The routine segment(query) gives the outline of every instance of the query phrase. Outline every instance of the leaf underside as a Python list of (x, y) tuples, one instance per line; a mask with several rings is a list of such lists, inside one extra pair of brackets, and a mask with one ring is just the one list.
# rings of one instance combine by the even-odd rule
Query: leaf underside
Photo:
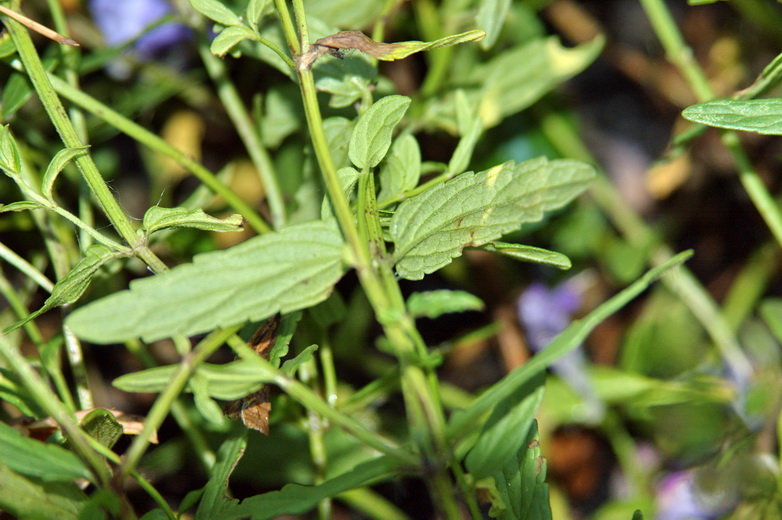
[(760, 99), (756, 100), (715, 100), (691, 106), (684, 110), (683, 116), (689, 120), (711, 126), (728, 129), (745, 131), (768, 135), (782, 135), (782, 99)]

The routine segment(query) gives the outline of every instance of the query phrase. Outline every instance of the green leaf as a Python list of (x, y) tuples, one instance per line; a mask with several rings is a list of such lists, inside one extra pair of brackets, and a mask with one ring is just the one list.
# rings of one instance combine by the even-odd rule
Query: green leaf
[(462, 135), (460, 140), (449, 162), (447, 172), (453, 175), (460, 174), (466, 170), (472, 157), (476, 145), (483, 132), (483, 121), (477, 114), (475, 109), (471, 106), (466, 94), (463, 90), (457, 90), (455, 94), (455, 102), (457, 113), (457, 118), (459, 129)]
[(210, 216), (200, 209), (190, 210), (181, 207), (165, 208), (158, 206), (152, 206), (145, 213), (142, 224), (144, 231), (147, 236), (159, 230), (174, 228), (191, 228), (209, 231), (224, 232), (242, 231), (244, 220), (240, 214), (234, 214), (223, 219)]
[(407, 301), (408, 312), (415, 318), (422, 317), (433, 319), (445, 314), (462, 312), (483, 310), (485, 306), (482, 300), (477, 297), (465, 291), (448, 290), (434, 290), (436, 291), (416, 292), (412, 293)]
[(303, 513), (313, 509), (321, 500), (333, 497), (345, 491), (397, 477), (400, 471), (389, 457), (381, 457), (359, 464), (344, 474), (328, 480), (316, 486), (305, 486), (297, 484), (287, 484), (281, 490), (254, 496), (243, 500), (240, 504), (232, 503), (225, 507), (215, 516), (215, 520), (224, 520), (245, 518), (250, 517), (254, 520), (261, 520), (270, 519), (280, 515)]
[(14, 330), (40, 315), (56, 307), (77, 301), (87, 289), (95, 273), (107, 262), (122, 255), (113, 251), (108, 247), (102, 244), (93, 244), (87, 250), (84, 256), (67, 275), (56, 283), (51, 294), (44, 303), (43, 307), (6, 329), (4, 333), (8, 333)]
[(760, 315), (778, 342), (782, 343), (782, 299), (778, 298), (770, 298), (763, 301), (760, 306)]
[(358, 28), (363, 28), (375, 22), (384, 8), (385, 0), (363, 0), (359, 1), (353, 0), (305, 0), (304, 5), (308, 18), (315, 18), (333, 27)]
[(511, 0), (482, 0), (476, 17), (476, 26), (485, 32), (486, 36), (480, 43), (482, 50), (488, 50), (493, 46), (497, 39), (504, 23), (511, 4)]
[[(256, 391), (263, 385), (274, 381), (277, 376), (269, 364), (259, 359), (244, 359), (220, 365), (205, 363), (198, 366), (195, 372), (198, 376), (199, 380), (197, 384), (205, 385), (206, 395), (217, 399), (228, 400), (239, 399)], [(171, 378), (180, 366), (178, 365), (161, 366), (121, 376), (113, 381), (113, 386), (127, 392), (160, 392), (167, 387)], [(193, 391), (193, 387), (187, 386), (187, 391)]]
[(557, 252), (531, 246), (519, 244), (495, 241), (484, 245), (480, 248), (486, 251), (493, 252), (521, 261), (534, 263), (556, 267), (563, 270), (569, 270), (573, 265), (567, 256)]
[(210, 472), (211, 476), (204, 489), (203, 495), (196, 513), (196, 520), (209, 520), (215, 517), (221, 509), (230, 503), (238, 504), (238, 500), (226, 498), (229, 478), (237, 464), (243, 455), (247, 444), (247, 430), (245, 429), (240, 436), (234, 437), (227, 440), (221, 445), (218, 454), (217, 462)]
[(274, 368), (279, 368), (281, 359), (288, 354), (290, 343), (300, 320), (302, 316), (302, 312), (296, 312), (287, 315), (282, 318), (278, 326), (276, 342), (269, 351), (269, 362)]
[(553, 363), (582, 343), (591, 331), (600, 323), (642, 292), (668, 270), (682, 263), (692, 256), (692, 251), (687, 251), (677, 255), (661, 265), (652, 269), (631, 285), (595, 309), (583, 318), (572, 323), (540, 352), (487, 390), (467, 408), (456, 412), (452, 415), (447, 428), (447, 434), (450, 439), (462, 438), (480, 425), (480, 418), (537, 375), (544, 371)]
[(317, 91), (327, 92), (332, 95), (328, 105), (334, 108), (345, 108), (362, 99), (372, 99), (373, 84), (377, 77), (377, 68), (367, 57), (361, 54), (357, 54), (340, 59), (327, 56), (317, 62), (313, 69)]
[(323, 126), (327, 141), (333, 157), (335, 166), (338, 168), (350, 166), (348, 154), (352, 132), (355, 125), (355, 121), (340, 117), (330, 117), (324, 121)]
[(431, 42), (413, 41), (407, 41), (390, 44), (386, 43), (376, 42), (359, 31), (345, 31), (318, 39), (315, 43), (320, 46), (335, 49), (357, 49), (379, 60), (388, 61), (403, 59), (415, 53), (469, 42), (480, 41), (486, 34), (480, 30), (473, 30), (466, 32), (449, 36)]
[(507, 461), (512, 459), (523, 447), (523, 443), (534, 421), (534, 416), (543, 398), (543, 373), (536, 378), (518, 389), (514, 394), (497, 405), (484, 425), (483, 429), (475, 444), (466, 457), (465, 464), (471, 475), (478, 480), (492, 475)]
[(271, 2), (271, 0), (249, 0), (246, 10), (246, 18), (248, 23), (252, 25), (257, 25), (260, 21), (262, 14), (263, 16), (264, 11)]
[(21, 170), (21, 158), (19, 153), (18, 146), (10, 130), (9, 125), (4, 125), (0, 131), (0, 169), (3, 169), (7, 175), (19, 174)]
[(56, 444), (44, 443), (38, 440), (22, 436), (16, 429), (0, 421), (0, 463), (12, 470), (26, 476), (39, 478), (43, 481), (50, 482), (60, 481), (65, 482), (80, 478), (91, 480), (91, 473), (81, 460), (72, 452)]
[(756, 100), (714, 100), (688, 107), (683, 111), (683, 115), (686, 119), (714, 127), (752, 132), (768, 135), (782, 135), (782, 99), (758, 99)]
[(36, 201), (19, 201), (12, 203), (8, 204), (0, 205), (0, 213), (32, 210), (46, 208), (48, 207)]
[(595, 175), (594, 169), (587, 164), (569, 160), (547, 161), (544, 157), (517, 164), (509, 162), (479, 173), (465, 173), (402, 202), (391, 219), (390, 233), (396, 248), (394, 253), (397, 273), (403, 278), (416, 280), (442, 267), (461, 254), (463, 247), (478, 247), (520, 227), (522, 223), (540, 221), (544, 213), (561, 207), (585, 190)]
[(536, 421), (523, 438), (524, 442), (518, 452), (504, 463), (493, 475), (495, 483), (496, 494), (489, 515), (500, 520), (551, 520), (552, 516), (550, 507), (548, 486), (545, 482), (546, 472), (546, 461), (541, 452)]
[(293, 377), (300, 366), (312, 359), (315, 352), (318, 348), (318, 345), (310, 345), (295, 357), (284, 362), (281, 368), (282, 372), (289, 377)]
[(599, 37), (588, 43), (572, 48), (563, 47), (556, 37), (538, 39), (504, 52), (474, 70), (474, 78), (481, 78), (482, 88), (472, 94), (472, 102), (479, 105), (478, 112), (486, 127), (493, 127), (506, 117), (527, 108), (553, 88), (581, 71), (594, 60), (603, 48), (605, 38)]
[(123, 433), (123, 427), (109, 410), (99, 408), (92, 411), (83, 417), (80, 423), (81, 427), (86, 431), (88, 435), (96, 440), (103, 446), (111, 449), (121, 437)]
[(255, 237), (227, 250), (197, 255), (193, 263), (177, 267), (166, 273), (132, 282), (129, 290), (119, 292), (78, 309), (68, 317), (67, 322), (73, 332), (84, 339), (97, 343), (112, 343), (138, 337), (151, 341), (179, 334), (195, 334), (226, 326), (264, 319), (278, 312), (287, 313), (314, 305), (327, 298), (343, 272), (342, 258), (343, 246), (341, 234), (335, 226), (319, 221), (314, 221), (285, 228), (279, 232)]
[(62, 520), (79, 520), (81, 510), (87, 499), (86, 495), (81, 491), (75, 483), (67, 482), (43, 482), (30, 478), (26, 478), (16, 473), (4, 464), (0, 463), (0, 509), (14, 518), (37, 520), (55, 519)]
[(53, 185), (58, 175), (72, 159), (88, 150), (89, 146), (72, 148), (65, 148), (59, 151), (51, 160), (44, 175), (42, 182), (42, 193), (47, 199), (52, 200), (52, 195)]
[(414, 136), (409, 134), (403, 134), (395, 140), (383, 162), (379, 176), (381, 187), (377, 200), (384, 201), (401, 196), (405, 191), (413, 189), (418, 184), (421, 173), (421, 154), (418, 142)]
[(360, 169), (374, 168), (385, 156), (392, 142), (392, 134), (395, 127), (400, 122), (411, 102), (410, 98), (398, 95), (391, 95), (380, 99), (375, 103), (360, 116), (352, 132), (349, 147), (349, 155), (352, 162)]
[(231, 26), (240, 25), (241, 21), (237, 15), (218, 0), (189, 0), (192, 7), (206, 17), (226, 27)]
[(232, 25), (220, 31), (210, 45), (210, 52), (215, 55), (221, 57), (230, 51), (234, 47), (241, 42), (247, 39), (253, 40), (257, 38), (253, 30), (243, 24)]
[(739, 99), (754, 99), (763, 95), (778, 86), (782, 80), (782, 53), (780, 53), (766, 66), (760, 75), (751, 86), (740, 92)]
[(188, 381), (188, 385), (193, 394), (196, 408), (201, 415), (210, 423), (217, 425), (221, 425), (225, 421), (225, 417), (221, 408), (209, 395), (209, 384), (202, 371), (196, 371)]
[(3, 87), (2, 98), (0, 105), (0, 111), (2, 114), (2, 120), (7, 121), (12, 120), (19, 109), (32, 97), (35, 92), (34, 88), (27, 75), (13, 70), (10, 74)]

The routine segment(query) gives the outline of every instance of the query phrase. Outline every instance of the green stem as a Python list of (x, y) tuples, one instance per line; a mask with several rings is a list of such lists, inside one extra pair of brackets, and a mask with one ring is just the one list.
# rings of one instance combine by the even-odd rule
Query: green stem
[[(666, 52), (667, 57), (682, 73), (699, 101), (704, 102), (714, 98), (714, 93), (703, 70), (694, 58), (692, 51), (686, 44), (675, 22), (663, 0), (640, 0), (652, 25)], [(736, 133), (731, 131), (721, 131), (723, 143), (731, 154), (737, 166), (742, 184), (759, 212), (779, 244), (782, 245), (782, 213), (749, 161)]]
[(217, 92), (257, 171), (263, 184), (271, 215), (272, 223), (276, 230), (284, 227), (286, 220), (284, 198), (278, 180), (274, 165), (268, 151), (261, 141), (257, 131), (246, 111), (238, 92), (229, 77), (224, 61), (212, 54), (206, 41), (200, 41), (199, 46), (199, 53), (209, 75), (216, 86)]
[(53, 289), (54, 285), (47, 277), (26, 260), (0, 242), (0, 257), (6, 262), (14, 266), (27, 277), (37, 283), (43, 289), (50, 293)]
[[(84, 146), (66, 113), (60, 100), (55, 92), (28, 33), (22, 25), (6, 16), (1, 17), (13, 40), (21, 61), (48, 115), (66, 147), (79, 148)], [(74, 158), (74, 162), (92, 191), (109, 220), (120, 235), (142, 260), (156, 272), (162, 272), (167, 269), (165, 265), (154, 253), (144, 246), (142, 238), (137, 236), (130, 220), (114, 198), (89, 154), (81, 154)]]
[(68, 83), (55, 76), (49, 75), (51, 82), (56, 91), (65, 98), (91, 113), (152, 150), (170, 158), (190, 172), (209, 189), (224, 198), (227, 203), (244, 217), (253, 229), (260, 233), (270, 232), (270, 227), (254, 209), (229, 188), (222, 183), (215, 175), (199, 163), (175, 148), (161, 138), (92, 97), (72, 87)]

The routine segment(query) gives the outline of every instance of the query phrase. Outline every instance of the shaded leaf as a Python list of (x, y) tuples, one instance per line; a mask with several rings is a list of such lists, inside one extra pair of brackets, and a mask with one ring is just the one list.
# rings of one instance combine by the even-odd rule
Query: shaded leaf
[(305, 363), (311, 360), (315, 352), (318, 348), (318, 345), (311, 345), (306, 348), (294, 358), (286, 361), (282, 364), (281, 371), (289, 377), (293, 377), (300, 366)]
[(464, 172), (467, 168), (471, 159), (476, 145), (483, 132), (483, 121), (477, 114), (475, 108), (471, 106), (466, 94), (462, 89), (455, 92), (455, 101), (458, 125), (461, 134), (461, 138), (449, 162), (447, 171), (453, 175)]
[(40, 315), (56, 307), (77, 301), (87, 289), (95, 273), (107, 262), (123, 255), (113, 251), (108, 247), (102, 244), (93, 244), (87, 250), (84, 257), (72, 268), (67, 275), (56, 283), (51, 294), (44, 303), (43, 307), (6, 329), (4, 333), (8, 333)]
[(249, 0), (246, 10), (246, 16), (247, 22), (253, 25), (257, 25), (259, 22), (264, 11), (271, 2), (271, 0)]
[(758, 99), (756, 100), (714, 100), (688, 107), (682, 112), (685, 118), (692, 121), (720, 128), (753, 132), (768, 135), (782, 135), (782, 99)]
[(48, 207), (38, 202), (32, 201), (20, 201), (8, 204), (0, 205), (0, 213), (32, 210), (36, 209), (47, 208)]
[(349, 147), (349, 155), (352, 162), (360, 169), (367, 169), (375, 167), (385, 156), (392, 142), (392, 134), (395, 127), (400, 122), (411, 102), (410, 98), (398, 95), (390, 95), (379, 100), (363, 113), (358, 119), (351, 135)]
[(462, 312), (483, 310), (484, 304), (482, 300), (476, 296), (464, 291), (448, 290), (434, 290), (436, 291), (416, 292), (411, 294), (407, 301), (407, 308), (412, 317), (426, 317), (432, 319), (436, 318), (444, 314)]
[[(3, 85), (2, 98), (0, 105), (0, 112), (4, 121), (10, 120), (14, 118), (17, 111), (32, 97), (35, 92), (34, 88), (27, 75), (19, 72), (13, 71)], [(2, 39), (11, 41), (10, 37)]]
[(224, 423), (225, 419), (222, 408), (209, 396), (209, 384), (202, 371), (196, 371), (188, 381), (188, 386), (193, 395), (196, 408), (203, 418), (209, 422), (216, 425), (220, 425)]
[(572, 264), (569, 258), (565, 255), (557, 252), (531, 246), (519, 244), (496, 241), (484, 245), (480, 248), (486, 251), (493, 252), (521, 261), (534, 263), (556, 267), (563, 270), (567, 270), (571, 268)]
[(253, 30), (243, 24), (238, 24), (227, 27), (218, 33), (210, 45), (210, 52), (215, 55), (221, 57), (242, 41), (247, 39), (256, 40), (256, 35)]
[(477, 247), (519, 228), (522, 223), (540, 221), (544, 212), (560, 208), (587, 188), (595, 174), (593, 168), (587, 164), (569, 160), (547, 161), (544, 157), (517, 164), (509, 162), (479, 173), (469, 172), (437, 185), (417, 196), (403, 201), (391, 219), (390, 233), (396, 248), (394, 253), (397, 273), (403, 278), (416, 280), (442, 267), (461, 254), (462, 249), (468, 246)]
[(487, 50), (493, 46), (499, 35), (506, 18), (512, 0), (482, 0), (476, 18), (476, 26), (485, 32), (486, 36), (480, 43), (482, 49)]
[(73, 148), (65, 148), (56, 153), (48, 165), (42, 181), (42, 192), (45, 197), (51, 200), (52, 196), (53, 185), (58, 175), (72, 159), (88, 150), (88, 146)]
[(124, 428), (118, 421), (113, 413), (108, 410), (99, 408), (91, 411), (81, 419), (80, 424), (89, 436), (93, 438), (105, 447), (112, 448), (124, 433)]
[(328, 296), (343, 273), (342, 258), (343, 244), (341, 234), (334, 226), (318, 221), (286, 227), (280, 232), (254, 237), (230, 249), (197, 255), (193, 263), (177, 267), (166, 273), (132, 282), (129, 290), (119, 292), (78, 309), (66, 321), (77, 336), (98, 343), (111, 343), (137, 337), (152, 341), (177, 334), (196, 334), (219, 327), (240, 324), (249, 320), (258, 321), (279, 312), (287, 313), (317, 304)]
[(375, 41), (359, 31), (344, 31), (316, 40), (316, 45), (333, 49), (357, 49), (379, 60), (388, 61), (403, 59), (414, 53), (470, 42), (479, 41), (484, 37), (485, 33), (479, 29), (449, 36), (431, 42), (413, 41), (408, 41), (389, 44)]
[(0, 463), (0, 509), (14, 518), (37, 520), (53, 519), (64, 520), (79, 520), (81, 510), (87, 499), (86, 495), (81, 491), (75, 483), (67, 482), (43, 482), (17, 474), (4, 464)]
[(226, 27), (241, 24), (239, 17), (219, 0), (189, 0), (192, 7), (206, 17)]
[(10, 130), (9, 125), (4, 125), (0, 131), (0, 169), (3, 169), (7, 175), (20, 173), (21, 169), (21, 158), (19, 153), (18, 146)]
[(26, 476), (35, 477), (47, 482), (60, 481), (65, 482), (80, 478), (91, 479), (91, 474), (80, 458), (70, 451), (56, 444), (44, 443), (38, 440), (22, 436), (16, 429), (0, 421), (0, 463), (9, 469)]
[(368, 58), (360, 54), (356, 54), (339, 59), (335, 57), (326, 57), (318, 62), (313, 71), (316, 87), (319, 91), (326, 92), (332, 95), (328, 105), (335, 108), (342, 108), (347, 107), (362, 99), (372, 99), (372, 86), (377, 76), (377, 68)]
[(244, 218), (237, 213), (223, 219), (210, 216), (200, 209), (189, 210), (181, 207), (165, 208), (158, 206), (152, 206), (146, 212), (143, 218), (142, 226), (147, 236), (162, 229), (181, 228), (191, 228), (209, 231), (224, 232), (239, 231), (243, 229)]
[(405, 191), (413, 189), (418, 183), (421, 175), (421, 154), (418, 142), (415, 137), (409, 134), (405, 134), (400, 136), (395, 140), (383, 162), (379, 176), (381, 190), (377, 197), (378, 202), (400, 197)]
[(214, 518), (217, 513), (229, 503), (238, 504), (238, 500), (226, 498), (226, 492), (230, 476), (237, 464), (244, 454), (247, 443), (247, 435), (245, 430), (242, 435), (228, 439), (221, 446), (218, 452), (217, 462), (210, 472), (211, 476), (204, 489), (202, 498), (195, 516), (196, 520), (208, 520)]

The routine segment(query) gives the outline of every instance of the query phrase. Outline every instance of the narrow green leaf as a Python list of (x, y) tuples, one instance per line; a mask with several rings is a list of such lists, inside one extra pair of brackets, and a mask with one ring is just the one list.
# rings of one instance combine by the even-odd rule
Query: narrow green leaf
[(779, 85), (782, 80), (782, 53), (780, 53), (766, 66), (760, 75), (751, 86), (741, 91), (738, 97), (740, 99), (755, 99), (765, 94)]
[(196, 371), (188, 382), (189, 389), (192, 391), (196, 408), (203, 418), (204, 418), (210, 423), (217, 425), (221, 425), (225, 421), (225, 417), (221, 408), (209, 395), (209, 384), (202, 372)]
[(470, 474), (478, 480), (493, 475), (506, 461), (511, 460), (524, 447), (523, 443), (534, 421), (535, 414), (542, 401), (544, 377), (541, 373), (536, 381), (531, 381), (524, 385), (511, 396), (496, 406), (491, 415), (484, 425), (482, 431), (475, 444), (466, 457), (465, 464)]
[(123, 434), (123, 428), (114, 415), (110, 411), (98, 408), (92, 411), (83, 417), (80, 423), (81, 427), (86, 431), (88, 435), (96, 440), (102, 445), (110, 449), (113, 447)]
[(271, 0), (249, 0), (246, 10), (246, 18), (248, 23), (252, 25), (257, 25), (260, 21), (262, 14), (263, 16), (264, 11), (271, 2)]
[(285, 514), (294, 514), (307, 512), (315, 507), (321, 500), (333, 497), (345, 491), (397, 477), (400, 471), (388, 457), (380, 457), (357, 465), (348, 472), (326, 481), (316, 486), (305, 486), (297, 484), (287, 484), (281, 490), (254, 496), (243, 500), (240, 504), (235, 502), (223, 507), (219, 514), (215, 516), (215, 520), (224, 520), (245, 518), (250, 517), (254, 520), (266, 520)]
[[(15, 71), (12, 71), (3, 86), (2, 96), (0, 102), (0, 112), (2, 115), (2, 120), (7, 121), (13, 120), (17, 112), (35, 93), (33, 86), (26, 74)], [(10, 41), (12, 38), (3, 38), (3, 41)]]
[(375, 41), (359, 31), (346, 31), (327, 36), (316, 41), (316, 45), (336, 49), (357, 49), (379, 60), (388, 61), (403, 59), (415, 53), (465, 43), (479, 41), (486, 35), (482, 30), (473, 30), (466, 32), (449, 36), (431, 42), (413, 41), (408, 41), (389, 44)]
[(9, 125), (4, 125), (0, 131), (0, 169), (3, 169), (7, 175), (19, 174), (21, 170), (21, 159), (16, 141), (11, 132)]
[(688, 107), (683, 111), (683, 115), (686, 119), (714, 127), (752, 132), (768, 135), (782, 135), (782, 99), (757, 99), (755, 100), (713, 100)]
[(206, 17), (218, 23), (227, 27), (241, 24), (239, 17), (219, 0), (189, 0), (192, 7)]
[(760, 306), (760, 315), (778, 342), (782, 343), (782, 299), (776, 298), (770, 298), (763, 301)]
[(0, 205), (0, 213), (24, 211), (44, 208), (48, 207), (38, 202), (32, 201), (19, 201), (12, 203), (8, 204)]
[(14, 518), (25, 519), (36, 519), (79, 520), (81, 511), (88, 498), (73, 482), (43, 482), (30, 478), (26, 478), (12, 470), (4, 464), (0, 463), (0, 509)]
[(411, 102), (410, 98), (398, 95), (391, 95), (380, 99), (359, 117), (351, 135), (349, 150), (350, 159), (360, 170), (374, 168), (385, 156), (392, 142), (392, 134), (395, 127), (400, 122)]
[(6, 329), (4, 333), (8, 333), (40, 315), (56, 307), (77, 301), (87, 289), (95, 273), (107, 262), (122, 255), (113, 251), (108, 247), (102, 244), (93, 244), (87, 250), (84, 257), (75, 265), (67, 275), (56, 283), (51, 294), (44, 303), (43, 307)]
[(0, 422), (0, 463), (18, 473), (50, 482), (59, 481), (65, 482), (80, 478), (91, 480), (90, 471), (74, 453), (58, 445), (46, 443), (23, 436), (16, 430), (7, 424)]
[(458, 126), (462, 136), (449, 162), (447, 171), (453, 175), (460, 174), (466, 170), (472, 157), (476, 145), (483, 131), (483, 120), (477, 115), (477, 111), (471, 106), (466, 94), (463, 90), (457, 90), (455, 94), (455, 103), (457, 111), (457, 116)]
[(486, 251), (493, 252), (521, 261), (534, 263), (556, 267), (563, 270), (569, 270), (573, 265), (567, 256), (557, 252), (531, 246), (519, 244), (495, 241), (484, 245), (480, 248)]
[(481, 299), (465, 291), (449, 290), (434, 290), (436, 291), (416, 292), (412, 293), (407, 301), (408, 312), (415, 318), (419, 317), (436, 318), (444, 314), (471, 311), (476, 311), (483, 310), (485, 306)]
[(482, 0), (476, 18), (476, 26), (484, 31), (486, 35), (480, 44), (482, 49), (487, 50), (493, 46), (499, 35), (506, 18), (512, 0)]
[(227, 440), (221, 445), (218, 454), (217, 462), (210, 472), (211, 476), (205, 487), (196, 515), (195, 520), (209, 520), (215, 517), (219, 511), (231, 503), (239, 503), (234, 499), (228, 499), (226, 492), (230, 475), (243, 455), (247, 444), (247, 430), (245, 429), (240, 436), (234, 437)]
[(302, 316), (302, 312), (297, 312), (286, 315), (282, 318), (278, 326), (276, 342), (269, 351), (269, 362), (274, 368), (279, 368), (281, 359), (288, 354), (290, 343)]
[(335, 226), (318, 221), (286, 227), (280, 232), (258, 236), (227, 250), (197, 255), (193, 263), (177, 267), (166, 273), (132, 282), (129, 290), (122, 291), (78, 309), (68, 317), (67, 323), (78, 336), (96, 343), (111, 343), (137, 337), (152, 341), (177, 334), (196, 334), (220, 327), (240, 324), (249, 320), (257, 322), (278, 312), (287, 313), (314, 305), (327, 298), (343, 272), (342, 258), (343, 246), (341, 234)]
[(466, 409), (453, 413), (447, 428), (447, 434), (450, 439), (461, 438), (480, 425), (480, 418), (513, 393), (557, 360), (578, 346), (598, 324), (625, 305), (648, 287), (668, 270), (682, 263), (692, 256), (692, 251), (685, 251), (659, 266), (652, 269), (631, 285), (595, 309), (582, 319), (575, 321), (569, 326), (541, 351), (524, 364), (513, 371), (487, 390)]
[(210, 52), (215, 55), (221, 57), (230, 51), (234, 47), (242, 41), (247, 39), (254, 40), (257, 38), (253, 30), (243, 24), (232, 25), (221, 30), (212, 42), (210, 46)]
[(56, 153), (48, 165), (42, 181), (42, 193), (47, 199), (52, 200), (52, 195), (53, 185), (58, 175), (72, 159), (88, 150), (90, 146), (85, 146), (74, 148), (65, 148)]
[(242, 216), (237, 213), (223, 219), (210, 216), (200, 209), (190, 210), (181, 207), (165, 208), (158, 206), (152, 206), (144, 214), (142, 226), (147, 236), (162, 229), (179, 228), (191, 228), (209, 231), (224, 232), (242, 231), (244, 220)]
[(540, 221), (544, 213), (561, 207), (585, 190), (595, 175), (594, 169), (587, 164), (569, 160), (547, 161), (544, 157), (517, 164), (509, 162), (479, 173), (465, 173), (402, 202), (391, 219), (390, 233), (396, 248), (394, 253), (397, 273), (403, 278), (416, 280), (442, 267), (461, 254), (463, 247), (478, 247), (520, 227), (522, 223)]
[(286, 361), (282, 364), (281, 371), (289, 377), (293, 377), (300, 366), (312, 359), (314, 354), (318, 350), (318, 345), (311, 345), (306, 348), (294, 358)]
[(381, 167), (379, 177), (381, 189), (377, 197), (377, 201), (384, 201), (401, 196), (406, 191), (412, 189), (418, 184), (421, 174), (421, 154), (418, 142), (414, 136), (409, 134), (405, 134), (398, 137), (393, 144)]

